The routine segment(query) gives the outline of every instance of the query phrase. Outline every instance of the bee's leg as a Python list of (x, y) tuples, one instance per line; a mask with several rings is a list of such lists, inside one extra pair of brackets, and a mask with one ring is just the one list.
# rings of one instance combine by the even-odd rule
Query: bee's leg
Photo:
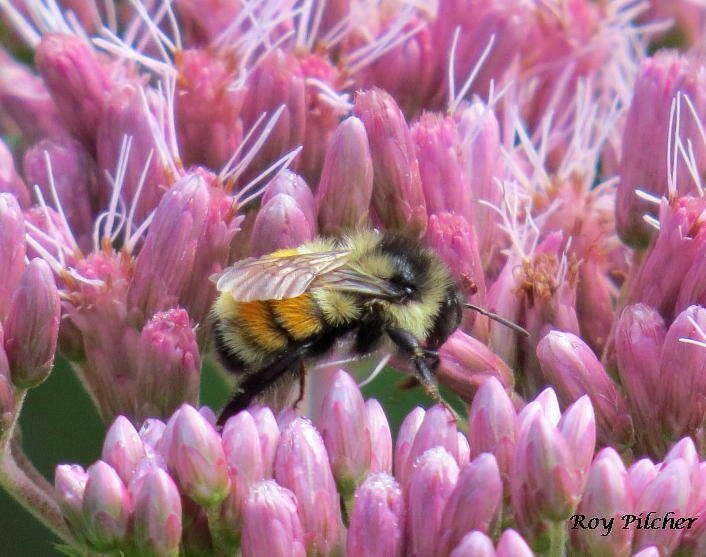
[(304, 366), (303, 362), (300, 362), (298, 374), (299, 374), (299, 394), (296, 400), (293, 405), (294, 408), (297, 408), (304, 398), (306, 385), (306, 370)]
[[(416, 373), (416, 377), (427, 395), (436, 403), (444, 405), (452, 414), (457, 421), (459, 421), (459, 417), (457, 413), (444, 399), (439, 390), (433, 371), (438, 364), (438, 353), (423, 349), (416, 338), (406, 330), (389, 327), (385, 330), (393, 343), (410, 356)], [(429, 366), (426, 360), (428, 356), (436, 357), (436, 361), (432, 363), (432, 367)]]
[(238, 387), (239, 390), (228, 403), (221, 412), (217, 424), (221, 427), (229, 417), (248, 407), (254, 399), (265, 391), (286, 373), (294, 370), (298, 370), (300, 365), (302, 365), (300, 352), (293, 352), (277, 359), (269, 365), (250, 373)]

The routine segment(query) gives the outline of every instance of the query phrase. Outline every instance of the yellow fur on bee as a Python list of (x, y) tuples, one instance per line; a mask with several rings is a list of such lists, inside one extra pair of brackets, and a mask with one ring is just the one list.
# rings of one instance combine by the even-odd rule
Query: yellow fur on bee
[(276, 351), (284, 349), (288, 343), (288, 339), (277, 327), (276, 323), (273, 322), (271, 314), (265, 302), (261, 301), (253, 301), (249, 302), (239, 302), (237, 305), (237, 319), (242, 331), (250, 341), (255, 343), (268, 351)]
[(281, 325), (294, 339), (299, 340), (305, 339), (320, 332), (323, 326), (321, 321), (317, 316), (317, 307), (311, 295), (305, 294), (297, 297), (279, 300), (270, 300), (269, 303), (273, 313)]

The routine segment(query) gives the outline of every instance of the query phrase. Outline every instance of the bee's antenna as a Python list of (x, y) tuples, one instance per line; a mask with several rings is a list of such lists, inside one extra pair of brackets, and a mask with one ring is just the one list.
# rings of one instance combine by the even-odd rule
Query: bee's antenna
[(488, 311), (478, 306), (468, 303), (464, 303), (465, 307), (473, 310), (491, 319), (500, 323), (525, 336), (530, 336), (530, 334), (527, 330), (516, 324), (494, 313)]

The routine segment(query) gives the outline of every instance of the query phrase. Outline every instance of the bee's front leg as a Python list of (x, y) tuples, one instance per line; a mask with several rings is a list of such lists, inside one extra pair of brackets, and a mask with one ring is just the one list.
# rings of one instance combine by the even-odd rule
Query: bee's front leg
[(421, 347), (418, 340), (409, 332), (403, 329), (389, 327), (385, 330), (393, 343), (404, 352), (410, 356), (416, 373), (415, 374), (417, 379), (428, 396), (436, 403), (444, 405), (451, 413), (458, 423), (460, 418), (456, 411), (451, 407), (441, 394), (434, 376), (434, 372), (438, 366), (439, 360), (438, 352), (434, 350), (427, 350)]

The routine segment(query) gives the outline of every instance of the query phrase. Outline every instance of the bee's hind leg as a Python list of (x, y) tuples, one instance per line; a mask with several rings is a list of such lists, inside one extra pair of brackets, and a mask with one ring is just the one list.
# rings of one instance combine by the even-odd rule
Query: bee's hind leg
[(284, 375), (295, 370), (299, 373), (302, 362), (301, 355), (298, 351), (282, 355), (270, 364), (248, 375), (239, 386), (239, 391), (231, 399), (221, 412), (217, 422), (219, 426), (223, 426), (229, 417), (246, 408), (259, 396), (271, 387)]
[[(434, 372), (438, 364), (438, 352), (424, 349), (416, 338), (406, 330), (389, 327), (385, 330), (393, 343), (410, 356), (415, 370), (415, 377), (419, 382), (427, 395), (436, 403), (441, 404), (446, 407), (453, 416), (457, 423), (462, 423), (462, 419), (459, 415), (442, 396), (439, 390), (437, 382), (434, 376)], [(427, 362), (427, 358), (431, 359), (431, 367)]]
[(296, 400), (293, 405), (294, 408), (297, 408), (304, 398), (305, 394), (306, 384), (306, 369), (303, 362), (300, 362), (298, 373), (299, 379), (299, 394)]

